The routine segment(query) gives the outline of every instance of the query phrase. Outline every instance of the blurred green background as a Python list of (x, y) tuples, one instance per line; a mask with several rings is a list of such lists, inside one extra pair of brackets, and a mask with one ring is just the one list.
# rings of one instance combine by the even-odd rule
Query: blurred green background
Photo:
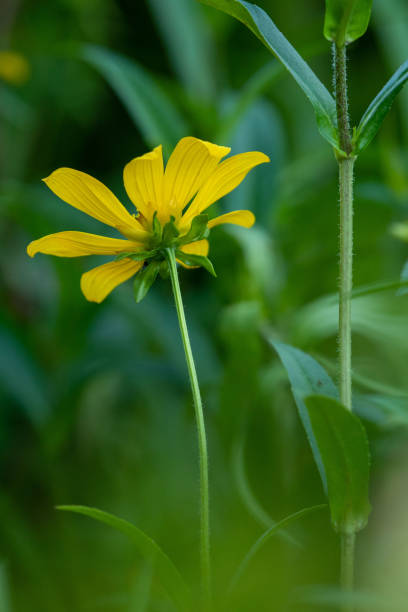
[[(191, 0), (54, 0), (3, 0), (0, 11), (0, 50), (18, 52), (29, 67), (20, 79), (0, 78), (1, 305), (0, 310), (0, 608), (1, 612), (86, 612), (90, 611), (167, 612), (174, 610), (154, 578), (154, 570), (140, 558), (122, 536), (83, 517), (60, 514), (53, 507), (61, 502), (94, 505), (132, 521), (158, 541), (193, 586), (198, 580), (198, 464), (192, 402), (169, 282), (159, 281), (140, 305), (133, 302), (131, 283), (121, 286), (101, 305), (87, 303), (79, 290), (80, 274), (102, 258), (57, 259), (40, 255), (31, 261), (24, 250), (29, 241), (48, 233), (73, 229), (104, 233), (103, 226), (59, 201), (40, 180), (61, 165), (79, 169), (104, 181), (128, 207), (121, 169), (131, 159), (162, 142), (168, 154), (179, 138), (189, 134), (232, 147), (232, 153), (257, 149), (270, 155), (271, 163), (256, 169), (237, 190), (212, 209), (251, 208), (258, 217), (254, 229), (218, 228), (211, 234), (211, 255), (219, 277), (213, 280), (204, 270), (181, 271), (181, 281), (206, 412), (210, 452), (212, 535), (216, 593), (224, 592), (241, 556), (271, 522), (306, 506), (325, 502), (320, 482), (280, 361), (264, 338), (265, 333), (313, 354), (335, 378), (336, 366), (337, 203), (336, 165), (332, 151), (318, 135), (312, 110), (295, 83), (249, 31), (235, 21)], [(408, 557), (408, 376), (408, 296), (387, 292), (356, 298), (353, 305), (355, 390), (371, 442), (373, 517), (359, 539), (357, 566), (360, 610), (406, 610)], [(401, 94), (378, 137), (357, 163), (355, 226), (355, 285), (399, 279), (408, 249), (389, 234), (391, 223), (408, 218), (408, 89)], [(273, 538), (250, 566), (229, 609), (239, 612), (335, 610), (339, 546), (325, 510), (304, 518), (281, 537)], [(396, 67), (408, 57), (408, 8), (404, 0), (374, 0), (373, 20), (367, 35), (349, 48), (351, 114), (354, 124)], [(329, 87), (331, 50), (322, 35), (324, 5), (323, 0), (258, 1)]]

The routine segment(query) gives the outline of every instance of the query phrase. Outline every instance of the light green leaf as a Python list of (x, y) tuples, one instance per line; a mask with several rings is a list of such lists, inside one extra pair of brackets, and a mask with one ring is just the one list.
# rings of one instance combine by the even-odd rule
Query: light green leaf
[(366, 434), (361, 422), (358, 417), (348, 410), (338, 400), (322, 395), (311, 395), (304, 400), (319, 451), (323, 461), (327, 480), (327, 489), (332, 521), (335, 530), (341, 533), (354, 533), (362, 529), (366, 525), (371, 508), (368, 498), (369, 476), (369, 466), (370, 462), (368, 444)]
[(162, 33), (168, 52), (171, 61), (189, 93), (200, 98), (210, 99), (215, 91), (214, 67), (212, 63), (212, 54), (211, 33), (205, 22), (198, 6), (193, 0), (174, 0), (170, 2), (163, 2), (163, 0), (149, 0), (148, 5)]
[(408, 402), (406, 397), (397, 397), (371, 394), (367, 395), (359, 394), (353, 395), (353, 409), (358, 416), (383, 428), (399, 428), (408, 426)]
[(200, 214), (193, 219), (189, 229), (188, 233), (181, 237), (178, 241), (178, 245), (188, 244), (195, 241), (203, 239), (208, 237), (209, 231), (207, 227), (208, 221), (208, 214)]
[(372, 101), (362, 117), (358, 127), (353, 138), (354, 152), (358, 153), (365, 149), (377, 133), (384, 119), (389, 111), (396, 96), (402, 88), (408, 79), (408, 59), (396, 71), (386, 84)]
[(253, 558), (272, 536), (276, 535), (280, 530), (286, 527), (293, 522), (313, 512), (327, 507), (327, 505), (325, 504), (324, 504), (306, 508), (294, 513), (283, 519), (265, 531), (256, 541), (250, 549), (239, 566), (231, 581), (229, 589), (231, 591), (235, 588), (244, 572)]
[(138, 272), (135, 277), (134, 286), (134, 296), (137, 303), (141, 302), (155, 281), (161, 266), (162, 261), (152, 261)]
[(288, 374), (291, 383), (292, 391), (298, 410), (299, 414), (305, 430), (323, 483), (324, 489), (327, 490), (327, 477), (324, 462), (321, 455), (310, 420), (310, 417), (304, 401), (305, 397), (315, 394), (324, 394), (334, 398), (338, 398), (338, 392), (332, 380), (323, 367), (310, 356), (298, 349), (280, 342), (275, 341), (268, 339), (269, 343), (275, 348)]
[(176, 250), (176, 259), (186, 265), (190, 267), (204, 267), (212, 276), (217, 277), (213, 266), (211, 262), (207, 257), (199, 255), (186, 253), (180, 250)]
[(335, 41), (338, 46), (342, 46), (355, 40), (361, 37), (366, 31), (370, 20), (372, 4), (372, 0), (326, 0), (326, 9), (324, 27), (324, 35), (328, 41)]
[(144, 69), (133, 60), (95, 45), (83, 45), (81, 53), (81, 57), (100, 72), (111, 86), (124, 105), (149, 146), (154, 147), (160, 142), (167, 151), (171, 150), (179, 139), (189, 132), (187, 125), (169, 97), (159, 86), (154, 78)]
[(72, 505), (60, 505), (56, 509), (71, 512), (87, 516), (107, 525), (126, 535), (132, 542), (143, 557), (148, 560), (154, 563), (154, 568), (157, 576), (170, 597), (182, 610), (189, 611), (190, 603), (190, 592), (177, 569), (169, 558), (157, 544), (142, 531), (132, 524), (109, 513), (91, 507)]
[(333, 146), (338, 147), (337, 125), (335, 101), (329, 92), (312, 70), (295, 49), (278, 29), (266, 12), (258, 6), (242, 0), (199, 0), (204, 4), (214, 7), (234, 17), (246, 25), (273, 54), (278, 58), (300, 86), (311, 103), (314, 109), (320, 133)]

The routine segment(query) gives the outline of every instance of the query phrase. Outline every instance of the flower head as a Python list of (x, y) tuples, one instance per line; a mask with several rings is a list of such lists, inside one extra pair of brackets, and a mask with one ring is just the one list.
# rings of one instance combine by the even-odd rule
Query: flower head
[(48, 187), (65, 202), (119, 231), (125, 239), (107, 237), (76, 231), (66, 231), (45, 236), (30, 243), (26, 249), (31, 258), (38, 252), (64, 257), (72, 257), (95, 254), (116, 256), (115, 260), (92, 269), (81, 276), (81, 288), (87, 300), (100, 303), (117, 286), (135, 275), (139, 298), (143, 297), (163, 266), (163, 251), (167, 248), (175, 248), (178, 262), (187, 267), (203, 266), (211, 271), (212, 267), (207, 257), (209, 249), (207, 238), (210, 229), (226, 222), (250, 228), (256, 219), (249, 210), (234, 211), (209, 220), (204, 212), (212, 204), (238, 186), (252, 168), (270, 159), (261, 152), (247, 152), (221, 160), (231, 149), (190, 137), (179, 140), (164, 169), (161, 146), (129, 162), (124, 169), (124, 183), (126, 192), (136, 208), (135, 214), (130, 214), (110, 190), (96, 179), (85, 173), (68, 168), (60, 168), (44, 180)]

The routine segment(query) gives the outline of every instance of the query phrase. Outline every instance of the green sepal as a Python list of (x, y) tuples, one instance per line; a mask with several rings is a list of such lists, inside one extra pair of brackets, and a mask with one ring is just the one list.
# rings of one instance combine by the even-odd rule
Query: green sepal
[(169, 278), (169, 269), (167, 260), (163, 261), (162, 260), (159, 271), (161, 278), (165, 280)]
[(208, 214), (200, 214), (193, 219), (188, 233), (181, 237), (178, 242), (179, 245), (188, 244), (208, 237), (209, 233), (209, 230), (207, 226), (208, 222)]
[(155, 211), (153, 217), (152, 223), (153, 235), (152, 239), (153, 238), (152, 242), (155, 244), (159, 245), (161, 243), (163, 231), (161, 224), (157, 216), (157, 211)]
[(165, 248), (173, 246), (175, 242), (179, 235), (179, 231), (175, 224), (175, 219), (172, 215), (170, 221), (166, 223), (163, 229), (162, 236), (162, 244), (161, 246)]
[(153, 261), (143, 268), (136, 274), (134, 284), (134, 296), (137, 303), (141, 302), (148, 292), (152, 285), (156, 279), (158, 273), (162, 262), (158, 261)]
[(372, 4), (372, 0), (326, 0), (326, 9), (324, 25), (324, 35), (327, 40), (335, 42), (339, 46), (352, 42), (362, 36), (366, 31), (370, 20)]
[(147, 260), (152, 258), (158, 254), (159, 250), (158, 249), (154, 249), (149, 251), (129, 252), (122, 253), (118, 255), (115, 259), (115, 261), (119, 261), (126, 258), (132, 259), (134, 261), (138, 261)]
[(180, 260), (184, 264), (188, 266), (195, 267), (202, 267), (206, 269), (211, 275), (215, 277), (217, 276), (215, 272), (214, 268), (210, 260), (205, 256), (198, 255), (194, 254), (189, 254), (184, 252), (180, 250), (176, 250), (176, 259)]

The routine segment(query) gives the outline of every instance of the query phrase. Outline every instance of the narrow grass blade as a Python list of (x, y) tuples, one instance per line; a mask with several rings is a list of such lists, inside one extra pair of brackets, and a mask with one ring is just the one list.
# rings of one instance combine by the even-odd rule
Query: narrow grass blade
[(239, 566), (232, 579), (229, 588), (229, 592), (232, 592), (236, 587), (239, 581), (252, 559), (257, 553), (267, 542), (270, 538), (278, 533), (282, 529), (299, 519), (311, 513), (327, 507), (328, 506), (324, 504), (306, 508), (292, 514), (277, 523), (262, 534), (250, 549)]
[(170, 559), (154, 541), (142, 531), (132, 524), (109, 513), (91, 507), (72, 505), (57, 506), (58, 510), (71, 512), (87, 516), (107, 525), (126, 535), (132, 542), (143, 557), (149, 561), (154, 562), (156, 574), (165, 589), (170, 597), (182, 610), (187, 612), (190, 608), (191, 603), (189, 590), (178, 571)]

